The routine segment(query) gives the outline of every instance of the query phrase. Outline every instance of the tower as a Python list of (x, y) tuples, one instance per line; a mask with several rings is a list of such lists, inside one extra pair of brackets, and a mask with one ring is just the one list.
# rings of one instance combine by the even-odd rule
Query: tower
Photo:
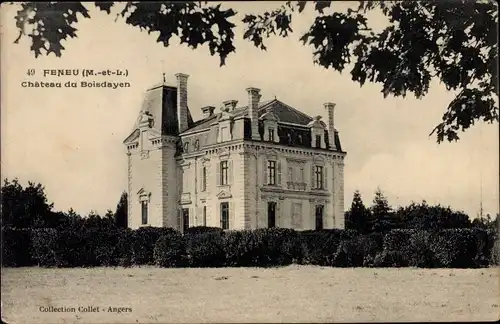
[(179, 199), (177, 187), (178, 181), (178, 170), (175, 159), (179, 130), (186, 127), (192, 120), (187, 107), (187, 75), (178, 75), (178, 82), (177, 87), (169, 86), (164, 82), (147, 90), (138, 117), (130, 135), (123, 142), (126, 147), (128, 179), (128, 223), (130, 228), (137, 228), (143, 226), (168, 227), (175, 227), (177, 219), (177, 204)]

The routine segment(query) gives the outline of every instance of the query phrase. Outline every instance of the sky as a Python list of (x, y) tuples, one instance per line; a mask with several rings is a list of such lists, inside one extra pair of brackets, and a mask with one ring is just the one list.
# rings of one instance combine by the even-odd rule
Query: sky
[[(294, 18), (292, 25), (294, 32), (289, 38), (274, 37), (266, 42), (267, 51), (262, 51), (243, 39), (243, 28), (235, 29), (235, 53), (230, 54), (224, 67), (220, 67), (218, 56), (210, 56), (207, 46), (193, 50), (174, 41), (166, 48), (156, 42), (156, 36), (127, 25), (123, 21), (96, 9), (92, 3), (86, 3), (91, 19), (80, 19), (76, 26), (78, 36), (63, 43), (66, 48), (61, 57), (47, 56), (35, 58), (27, 38), (13, 44), (18, 35), (14, 19), (17, 6), (2, 5), (0, 10), (1, 68), (1, 175), (3, 179), (17, 177), (23, 185), (30, 181), (42, 183), (55, 209), (65, 211), (71, 208), (84, 215), (92, 210), (103, 214), (108, 209), (114, 210), (121, 194), (127, 188), (126, 155), (122, 142), (129, 134), (138, 114), (145, 90), (162, 80), (162, 73), (166, 74), (167, 82), (175, 83), (175, 73), (188, 73), (188, 104), (195, 121), (201, 117), (201, 107), (211, 105), (221, 107), (223, 101), (235, 99), (246, 105), (246, 87), (260, 87), (263, 100), (276, 98), (312, 116), (325, 115), (323, 102), (336, 102), (335, 126), (339, 132), (343, 148), (347, 153), (345, 169), (345, 208), (349, 209), (354, 190), (359, 190), (366, 204), (370, 205), (375, 191), (379, 186), (393, 207), (423, 200), (464, 211), (474, 218), (478, 214), (482, 194), (484, 212), (493, 214), (499, 212), (499, 125), (478, 124), (463, 134), (458, 142), (437, 144), (430, 132), (441, 120), (442, 115), (454, 95), (434, 80), (426, 97), (418, 101), (411, 95), (406, 98), (383, 98), (380, 85), (366, 84), (362, 87), (352, 81), (348, 70), (342, 74), (313, 64), (312, 48), (303, 45), (298, 40), (315, 18), (311, 9)], [(22, 88), (21, 82), (30, 80), (81, 81), (79, 77), (42, 78), (42, 69), (128, 69), (128, 77), (100, 77), (102, 81), (130, 81), (131, 88), (114, 89), (66, 88)], [(279, 6), (280, 2), (235, 3), (225, 2), (222, 7), (233, 7), (238, 13), (235, 23), (246, 13), (258, 13)], [(369, 20), (375, 26), (383, 26), (383, 20), (373, 14)], [(36, 76), (27, 76), (28, 69), (35, 69)], [(335, 3), (344, 10), (347, 3)]]

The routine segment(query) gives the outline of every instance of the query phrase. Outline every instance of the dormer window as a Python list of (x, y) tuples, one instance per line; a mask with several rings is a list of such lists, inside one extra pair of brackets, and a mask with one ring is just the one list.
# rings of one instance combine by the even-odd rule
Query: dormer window
[(268, 141), (273, 142), (275, 141), (275, 137), (274, 128), (268, 128)]
[(186, 142), (184, 145), (184, 153), (188, 153), (189, 147), (189, 142)]
[(321, 135), (316, 135), (316, 148), (321, 148)]

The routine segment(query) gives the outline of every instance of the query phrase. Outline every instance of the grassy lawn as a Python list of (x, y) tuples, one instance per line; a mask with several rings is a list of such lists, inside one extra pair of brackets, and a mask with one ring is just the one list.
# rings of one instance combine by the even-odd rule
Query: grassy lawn
[[(499, 268), (469, 270), (449, 269), (373, 269), (367, 268), (347, 269), (306, 266), (290, 266), (275, 269), (241, 268), (201, 269), (165, 269), (149, 267), (135, 268), (47, 269), (36, 268), (2, 269), (2, 318), (7, 323), (131, 323), (181, 322), (300, 322), (393, 321), (490, 321), (499, 319), (500, 309)], [(75, 312), (41, 312), (40, 307), (46, 309), (51, 306), (74, 308)], [(94, 312), (78, 312), (80, 306), (88, 308), (94, 307)], [(109, 307), (125, 307), (120, 311), (109, 312)]]

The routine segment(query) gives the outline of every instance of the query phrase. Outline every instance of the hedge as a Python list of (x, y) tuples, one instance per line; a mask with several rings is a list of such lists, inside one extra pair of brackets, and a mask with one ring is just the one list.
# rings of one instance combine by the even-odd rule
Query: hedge
[(156, 265), (162, 267), (238, 267), (252, 266), (263, 267), (282, 266), (294, 263), (339, 267), (384, 267), (407, 266), (429, 268), (433, 267), (474, 268), (500, 264), (500, 241), (496, 231), (479, 229), (450, 229), (438, 231), (427, 231), (411, 229), (399, 229), (384, 233), (361, 234), (348, 230), (297, 231), (290, 229), (279, 228), (233, 231), (223, 231), (219, 228), (195, 227), (182, 234), (175, 229), (146, 227), (135, 230), (125, 229), (87, 228), (58, 230), (49, 228), (33, 229), (22, 229), (2, 228), (2, 265), (9, 267), (27, 266), (62, 267), (125, 266)]
[(465, 228), (461, 229), (447, 229), (433, 232), (429, 231), (400, 229), (391, 231), (384, 236), (384, 251), (398, 251), (409, 266), (422, 267), (465, 268), (474, 268), (487, 266), (491, 261), (491, 252), (493, 248), (492, 237), (496, 235), (494, 232), (475, 228)]
[(31, 231), (28, 229), (17, 229), (7, 228), (2, 230), (2, 266), (11, 267), (16, 267), (29, 266), (33, 264), (33, 261), (31, 257), (31, 251), (32, 245), (30, 244), (31, 240)]

